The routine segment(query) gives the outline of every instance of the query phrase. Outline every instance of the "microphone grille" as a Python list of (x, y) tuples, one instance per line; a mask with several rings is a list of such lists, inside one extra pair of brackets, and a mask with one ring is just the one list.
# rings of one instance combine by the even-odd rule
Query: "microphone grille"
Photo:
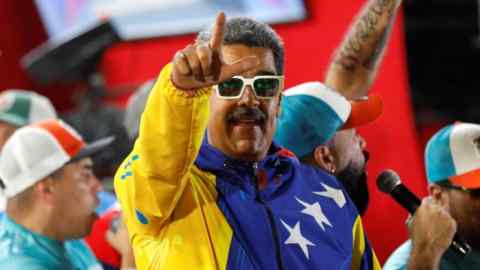
[(399, 175), (394, 171), (390, 169), (389, 169), (380, 173), (377, 178), (377, 187), (383, 192), (390, 194), (401, 182)]

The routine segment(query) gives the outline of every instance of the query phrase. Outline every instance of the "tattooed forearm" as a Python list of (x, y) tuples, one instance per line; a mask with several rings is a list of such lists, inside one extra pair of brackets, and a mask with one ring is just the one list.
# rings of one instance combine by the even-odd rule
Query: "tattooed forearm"
[(364, 12), (353, 26), (353, 30), (349, 33), (348, 37), (340, 49), (334, 62), (339, 65), (347, 71), (353, 71), (361, 65), (369, 70), (374, 68), (380, 55), (384, 48), (393, 19), (395, 10), (398, 0), (374, 0), (373, 3), (369, 4)]
[(378, 61), (378, 60), (382, 54), (384, 48), (387, 41), (388, 35), (389, 37), (390, 28), (387, 28), (387, 29), (383, 31), (376, 46), (374, 46), (374, 50), (371, 53), (368, 58), (366, 58), (362, 63), (362, 67), (363, 65), (366, 69), (370, 70), (374, 69)]

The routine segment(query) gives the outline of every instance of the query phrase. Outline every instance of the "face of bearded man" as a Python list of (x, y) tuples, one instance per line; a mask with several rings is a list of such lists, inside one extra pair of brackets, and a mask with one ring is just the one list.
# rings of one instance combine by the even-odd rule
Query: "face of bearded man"
[(368, 205), (369, 197), (367, 182), (366, 166), (370, 155), (366, 149), (366, 143), (363, 137), (354, 129), (345, 129), (337, 132), (328, 144), (329, 147), (334, 156), (334, 161), (337, 171), (335, 175), (344, 186), (350, 197), (356, 206), (360, 214), (363, 215), (366, 211)]
[(367, 209), (369, 201), (369, 194), (367, 182), (367, 174), (364, 168), (355, 168), (354, 163), (349, 163), (345, 168), (336, 174), (337, 179), (343, 184), (348, 194), (357, 208), (358, 212), (363, 216)]

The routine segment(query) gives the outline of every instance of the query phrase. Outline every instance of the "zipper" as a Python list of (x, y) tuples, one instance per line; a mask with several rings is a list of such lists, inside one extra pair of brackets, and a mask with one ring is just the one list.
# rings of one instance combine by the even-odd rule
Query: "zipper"
[(252, 166), (253, 168), (253, 177), (256, 194), (255, 197), (257, 202), (261, 204), (265, 209), (267, 213), (268, 219), (267, 223), (268, 222), (270, 226), (272, 232), (272, 236), (274, 243), (276, 261), (278, 266), (278, 270), (283, 270), (285, 269), (283, 265), (279, 242), (280, 244), (279, 236), (275, 223), (273, 212), (269, 206), (263, 200), (260, 195), (260, 192), (257, 183), (257, 179), (256, 172), (258, 167), (258, 163), (255, 162)]

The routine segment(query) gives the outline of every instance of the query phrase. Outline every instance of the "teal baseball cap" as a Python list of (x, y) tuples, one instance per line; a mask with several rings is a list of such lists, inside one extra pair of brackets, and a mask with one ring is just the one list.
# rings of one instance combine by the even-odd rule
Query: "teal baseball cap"
[(381, 114), (383, 110), (383, 104), (381, 100), (378, 96), (371, 96), (356, 100), (348, 100), (336, 91), (319, 82), (307, 82), (284, 91), (282, 99), (280, 115), (277, 121), (277, 129), (274, 137), (274, 141), (293, 152), (297, 157), (302, 157), (312, 152), (316, 146), (324, 144), (330, 140), (338, 130), (342, 129), (353, 128), (366, 124), (378, 118)]
[(447, 180), (456, 185), (471, 189), (480, 188), (480, 125), (469, 123), (456, 123), (447, 126), (436, 132), (428, 142), (425, 151), (425, 162), (427, 178), (429, 183), (433, 184)]
[(49, 99), (32, 91), (11, 89), (0, 93), (0, 122), (8, 123), (19, 127), (49, 119), (56, 119), (57, 115), (53, 106)]

